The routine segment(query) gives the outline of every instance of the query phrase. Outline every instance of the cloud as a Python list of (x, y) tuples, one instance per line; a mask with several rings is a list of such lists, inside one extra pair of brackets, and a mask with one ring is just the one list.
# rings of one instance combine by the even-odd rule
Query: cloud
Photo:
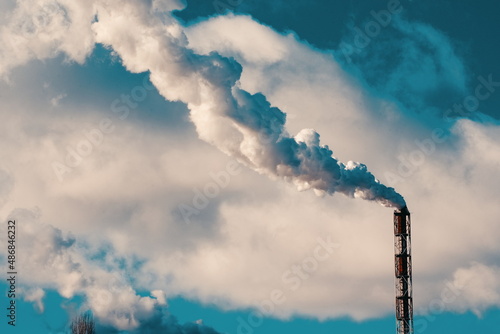
[(14, 186), (14, 181), (11, 175), (7, 172), (1, 169), (0, 170), (0, 209), (7, 201), (9, 196)]
[(34, 288), (36, 289), (29, 289), (28, 291), (24, 292), (24, 300), (29, 302), (33, 302), (37, 311), (38, 312), (43, 313), (45, 308), (43, 303), (43, 299), (45, 296), (45, 292), (43, 289), (39, 288)]
[(93, 16), (95, 9), (92, 3), (88, 5), (83, 2), (67, 1), (39, 0), (41, 1), (26, 1), (17, 5), (10, 13), (9, 18), (1, 28), (0, 33), (0, 39), (3, 49), (0, 58), (0, 74), (5, 75), (14, 67), (25, 63), (32, 59), (41, 59), (50, 58), (60, 54), (65, 54), (70, 60), (82, 63), (93, 48), (95, 43), (89, 23)]
[(104, 259), (99, 260), (91, 249), (82, 241), (64, 234), (59, 230), (40, 221), (39, 214), (35, 211), (17, 210), (10, 213), (9, 217), (15, 217), (17, 223), (17, 235), (23, 235), (17, 241), (17, 247), (25, 252), (23, 261), (19, 261), (17, 270), (30, 278), (26, 280), (30, 287), (22, 288), (25, 301), (33, 301), (39, 312), (44, 312), (44, 306), (42, 300), (45, 294), (43, 289), (56, 289), (64, 298), (71, 298), (77, 295), (85, 297), (86, 307), (90, 308), (97, 319), (100, 326), (133, 332), (140, 327), (139, 333), (173, 332), (178, 333), (218, 333), (207, 326), (196, 324), (190, 324), (180, 325), (175, 318), (168, 314), (164, 294), (162, 290), (155, 290), (151, 292), (151, 296), (142, 296), (132, 287), (125, 270), (119, 263), (123, 261), (115, 253), (113, 249), (107, 249)]
[[(468, 72), (454, 42), (445, 34), (429, 24), (416, 21), (410, 21), (401, 16), (392, 15), (387, 24), (381, 25), (372, 17), (350, 31), (339, 44), (338, 58), (341, 63), (345, 63), (345, 68), (366, 81), (370, 87), (375, 88), (382, 96), (391, 97), (404, 105), (404, 107), (415, 112), (434, 111), (448, 107), (451, 101), (466, 94), (469, 85)], [(371, 25), (376, 24), (379, 28), (377, 33), (369, 32)]]
[(475, 262), (469, 266), (457, 269), (453, 276), (453, 280), (451, 284), (460, 288), (456, 301), (449, 307), (455, 311), (464, 312), (470, 309), (479, 316), (486, 310), (492, 307), (496, 307), (500, 306), (500, 282), (497, 280), (500, 273), (500, 267), (496, 266), (489, 266), (482, 263)]

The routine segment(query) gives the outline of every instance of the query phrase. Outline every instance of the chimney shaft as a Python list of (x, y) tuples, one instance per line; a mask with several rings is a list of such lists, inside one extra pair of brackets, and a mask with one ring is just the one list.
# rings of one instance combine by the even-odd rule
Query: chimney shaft
[(413, 309), (412, 286), (412, 271), (411, 248), (411, 226), (410, 213), (406, 206), (402, 209), (394, 211), (394, 229), (395, 251), (395, 277), (396, 295), (395, 304), (397, 331), (398, 334), (413, 334)]

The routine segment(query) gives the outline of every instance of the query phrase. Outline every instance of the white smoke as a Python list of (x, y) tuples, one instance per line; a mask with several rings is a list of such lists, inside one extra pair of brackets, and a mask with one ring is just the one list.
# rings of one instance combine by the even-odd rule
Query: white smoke
[[(99, 10), (98, 22), (93, 24), (97, 42), (107, 45), (117, 52), (129, 70), (135, 72), (150, 71), (152, 81), (164, 97), (170, 100), (179, 100), (187, 104), (191, 112), (190, 116), (201, 138), (259, 173), (291, 182), (300, 190), (314, 189), (318, 193), (334, 194), (338, 192), (348, 196), (374, 201), (386, 206), (400, 208), (405, 206), (404, 198), (393, 189), (382, 184), (370, 173), (365, 165), (351, 161), (346, 164), (339, 162), (328, 147), (320, 144), (319, 134), (312, 130), (303, 130), (295, 137), (288, 134), (285, 128), (286, 116), (282, 111), (270, 104), (262, 94), (251, 94), (240, 88), (238, 82), (243, 68), (233, 59), (225, 58), (215, 52), (204, 55), (194, 53), (188, 46), (188, 41), (179, 23), (168, 13), (154, 13), (154, 8), (124, 6), (118, 10), (114, 7), (111, 11), (105, 6)], [(153, 11), (152, 15), (142, 11)]]
[(401, 207), (405, 205), (403, 197), (392, 189), (381, 184), (367, 169), (365, 165), (352, 162), (344, 164), (333, 157), (330, 148), (319, 143), (319, 135), (311, 130), (302, 131), (295, 137), (288, 134), (285, 128), (286, 115), (279, 109), (271, 106), (262, 94), (253, 95), (238, 87), (242, 68), (235, 60), (223, 57), (215, 52), (205, 55), (197, 54), (188, 47), (189, 42), (179, 22), (171, 15), (171, 11), (183, 7), (178, 1), (154, 1), (150, 3), (141, 1), (97, 0), (92, 3), (57, 1), (39, 1), (31, 5), (24, 3), (15, 9), (11, 20), (1, 32), (3, 44), (9, 46), (2, 55), (0, 71), (5, 73), (8, 69), (32, 58), (48, 58), (61, 52), (80, 63), (90, 51), (89, 45), (103, 43), (117, 52), (126, 67), (133, 72), (150, 71), (152, 82), (166, 99), (185, 102), (191, 111), (191, 117), (200, 137), (259, 173), (291, 182), (300, 190), (313, 189), (318, 193), (332, 194), (339, 192), (347, 196), (376, 201), (385, 206)]

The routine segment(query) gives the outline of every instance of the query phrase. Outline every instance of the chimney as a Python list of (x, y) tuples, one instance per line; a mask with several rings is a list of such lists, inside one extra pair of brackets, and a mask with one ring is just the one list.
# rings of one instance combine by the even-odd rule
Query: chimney
[(412, 271), (411, 248), (411, 226), (410, 213), (406, 207), (394, 211), (394, 230), (395, 252), (395, 285), (396, 289), (395, 308), (396, 314), (397, 334), (413, 334), (413, 309), (412, 286)]

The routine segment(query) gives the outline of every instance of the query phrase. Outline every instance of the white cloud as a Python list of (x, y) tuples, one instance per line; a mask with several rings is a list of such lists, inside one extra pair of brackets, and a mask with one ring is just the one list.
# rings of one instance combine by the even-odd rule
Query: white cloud
[(498, 279), (500, 275), (500, 267), (496, 266), (488, 266), (484, 264), (476, 262), (467, 267), (458, 268), (455, 272), (451, 284), (460, 288), (457, 294), (457, 301), (448, 306), (453, 310), (461, 312), (471, 310), (479, 316), (488, 308), (500, 306), (500, 283)]
[[(234, 25), (235, 17), (232, 13), (226, 16), (221, 16), (216, 19), (211, 21), (211, 24), (202, 24), (203, 28), (198, 25), (191, 26), (187, 30), (191, 45), (199, 52), (207, 54), (215, 50), (224, 53), (231, 53), (238, 52), (239, 59), (243, 59), (246, 62), (266, 64), (274, 63), (283, 59), (291, 56), (291, 51), (286, 42), (280, 34), (270, 33), (270, 28), (256, 23), (250, 16), (237, 16), (238, 25)], [(230, 29), (224, 29), (229, 27), (230, 25)]]
[(29, 1), (17, 2), (17, 6), (11, 9), (9, 20), (0, 28), (0, 39), (3, 49), (0, 55), (0, 74), (5, 75), (14, 67), (23, 64), (32, 59), (41, 59), (50, 58), (62, 53), (66, 54), (69, 59), (82, 63), (93, 48), (95, 42), (93, 36), (90, 32), (90, 26), (88, 22), (92, 20), (95, 10), (93, 3), (78, 1), (31, 0)]
[(152, 313), (157, 300), (146, 297), (139, 297), (129, 284), (119, 267), (113, 266), (109, 271), (99, 267), (99, 263), (93, 263), (88, 260), (90, 250), (84, 248), (72, 238), (64, 235), (61, 231), (41, 222), (36, 212), (25, 210), (15, 210), (8, 215), (16, 219), (17, 235), (22, 237), (17, 237), (17, 250), (23, 250), (23, 260), (17, 262), (17, 271), (21, 272), (27, 279), (22, 283), (36, 286), (35, 290), (26, 289), (25, 296), (26, 301), (34, 301), (39, 309), (43, 311), (43, 305), (41, 301), (44, 295), (42, 288), (49, 288), (56, 289), (64, 298), (71, 298), (76, 295), (86, 295), (89, 306), (97, 317), (101, 319), (103, 324), (110, 324), (120, 329), (130, 329), (138, 326), (135, 317), (142, 313)]
[(24, 300), (29, 302), (33, 302), (35, 304), (35, 308), (38, 312), (42, 313), (44, 312), (44, 308), (43, 299), (45, 296), (45, 292), (43, 289), (39, 288), (35, 288), (33, 289), (28, 289), (24, 294)]

